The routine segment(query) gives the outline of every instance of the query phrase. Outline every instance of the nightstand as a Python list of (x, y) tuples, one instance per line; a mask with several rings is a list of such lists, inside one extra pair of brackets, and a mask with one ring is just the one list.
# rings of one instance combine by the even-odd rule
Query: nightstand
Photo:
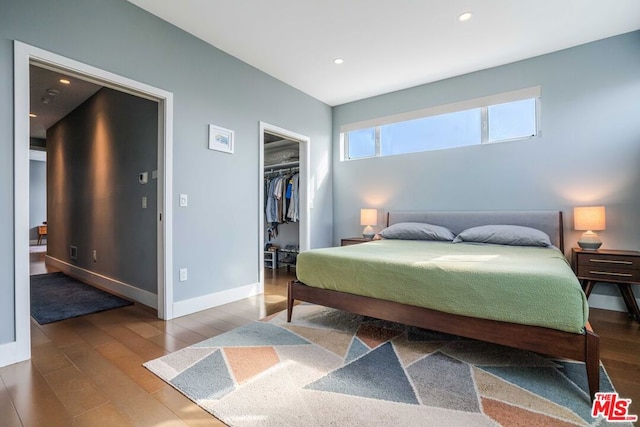
[(630, 285), (640, 284), (640, 251), (613, 250), (603, 249), (592, 251), (572, 248), (572, 266), (575, 273), (582, 284), (585, 294), (588, 298), (596, 282), (606, 282), (616, 284), (622, 296), (629, 314), (633, 316), (640, 322), (640, 310)]
[(342, 238), (341, 241), (341, 246), (346, 246), (369, 242), (372, 240), (367, 238), (361, 237), (350, 237), (348, 238)]

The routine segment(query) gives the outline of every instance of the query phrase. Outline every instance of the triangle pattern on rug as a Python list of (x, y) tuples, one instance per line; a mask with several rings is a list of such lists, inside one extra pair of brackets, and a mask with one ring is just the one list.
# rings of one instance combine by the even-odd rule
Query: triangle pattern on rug
[(227, 361), (228, 367), (238, 384), (242, 384), (252, 378), (258, 375), (281, 362), (273, 347), (229, 347), (223, 349)]
[[(586, 375), (584, 363), (580, 363), (565, 361), (556, 361), (562, 367), (558, 370), (571, 381), (577, 385), (581, 389), (588, 394), (588, 383)], [(599, 392), (613, 392), (614, 389), (605, 372), (601, 365), (599, 368)]]
[(519, 407), (537, 413), (547, 414), (560, 419), (579, 425), (584, 424), (584, 420), (567, 408), (559, 405), (522, 388), (505, 381), (474, 366), (473, 371), (474, 377), (478, 392), (483, 399), (488, 399), (492, 401), (500, 401), (512, 406)]
[(454, 409), (469, 412), (480, 412), (479, 401), (475, 388), (469, 365), (440, 352), (437, 352), (426, 356), (408, 367), (407, 371), (424, 405), (448, 409)]
[(494, 420), (500, 425), (507, 426), (534, 426), (557, 427), (575, 427), (576, 424), (564, 421), (518, 407), (512, 406), (504, 402), (483, 398), (482, 403), (485, 414)]
[(402, 334), (392, 340), (396, 353), (404, 366), (409, 366), (417, 360), (423, 357), (427, 354), (432, 353), (444, 346), (449, 345), (445, 342), (439, 341), (409, 341), (407, 335), (408, 334)]
[[(481, 366), (480, 368), (506, 381), (519, 386), (551, 401), (568, 408), (574, 412), (586, 421), (592, 421), (590, 400), (587, 394), (570, 381), (555, 368), (533, 367), (493, 367)], [(549, 387), (550, 382), (555, 387)]]
[(356, 336), (366, 345), (370, 348), (374, 348), (403, 333), (401, 330), (384, 328), (369, 324), (362, 324), (358, 330)]
[(386, 343), (356, 360), (307, 385), (304, 389), (309, 389), (396, 402), (411, 404), (419, 404), (412, 387), (390, 343)]
[(193, 345), (193, 347), (249, 347), (266, 346), (289, 345), (306, 345), (310, 344), (308, 341), (285, 329), (274, 325), (270, 323), (261, 322), (257, 321), (240, 327)]
[(172, 367), (177, 372), (181, 372), (188, 368), (207, 356), (213, 353), (216, 350), (209, 348), (200, 348), (188, 347), (165, 356), (163, 360), (167, 365)]
[(364, 344), (361, 340), (354, 336), (352, 342), (345, 359), (345, 363), (347, 364), (362, 356), (371, 350), (370, 348)]
[(169, 381), (173, 386), (179, 389), (189, 397), (195, 400), (205, 400), (220, 399), (235, 389), (235, 383), (228, 370), (224, 359), (220, 350), (216, 351), (184, 371)]
[(301, 336), (305, 339), (319, 346), (324, 348), (341, 357), (344, 357), (348, 350), (353, 336), (352, 334), (340, 331), (325, 329), (319, 329), (300, 326), (288, 325), (282, 325), (287, 329)]

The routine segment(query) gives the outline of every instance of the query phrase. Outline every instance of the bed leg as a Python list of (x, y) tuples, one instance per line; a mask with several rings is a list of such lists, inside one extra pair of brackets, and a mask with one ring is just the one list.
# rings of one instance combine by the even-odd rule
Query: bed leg
[(585, 332), (586, 336), (585, 345), (585, 363), (586, 367), (589, 390), (591, 401), (595, 400), (595, 395), (599, 390), (599, 372), (600, 374), (599, 365), (600, 362), (599, 357), (599, 336), (594, 333), (590, 327)]
[(288, 284), (287, 305), (287, 322), (290, 323), (291, 321), (293, 306), (293, 302), (294, 300), (292, 296), (292, 289), (293, 281), (289, 281)]

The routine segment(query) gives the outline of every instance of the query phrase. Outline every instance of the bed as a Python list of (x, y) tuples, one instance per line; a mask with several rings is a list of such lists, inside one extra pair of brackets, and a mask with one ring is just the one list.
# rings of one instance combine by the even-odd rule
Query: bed
[[(585, 362), (589, 390), (592, 400), (599, 388), (599, 339), (588, 322), (588, 306), (583, 292), (564, 255), (562, 212), (557, 211), (447, 212), (389, 212), (387, 219), (387, 231), (399, 229), (406, 233), (406, 225), (412, 225), (410, 241), (400, 232), (399, 237), (386, 233), (389, 238), (356, 245), (307, 251), (298, 256), (297, 279), (288, 284), (288, 321), (290, 321), (296, 299), (363, 315), (536, 352), (552, 356)], [(543, 243), (539, 242), (537, 233), (523, 243), (511, 234), (512, 230), (544, 233)], [(413, 240), (416, 226), (419, 232), (436, 230), (436, 238)], [(496, 243), (495, 236), (504, 237), (503, 230), (508, 230), (509, 244), (488, 244), (484, 242), (489, 231), (489, 242)], [(441, 234), (449, 232), (452, 236), (440, 239)], [(455, 237), (462, 242), (453, 243), (448, 239)]]

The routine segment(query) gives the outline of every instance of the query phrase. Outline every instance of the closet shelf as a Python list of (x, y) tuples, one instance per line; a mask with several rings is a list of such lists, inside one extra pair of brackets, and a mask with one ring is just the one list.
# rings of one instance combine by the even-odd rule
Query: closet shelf
[(299, 161), (295, 161), (291, 162), (287, 162), (270, 165), (265, 165), (264, 168), (265, 171), (272, 170), (276, 170), (286, 168), (295, 167), (299, 166)]

